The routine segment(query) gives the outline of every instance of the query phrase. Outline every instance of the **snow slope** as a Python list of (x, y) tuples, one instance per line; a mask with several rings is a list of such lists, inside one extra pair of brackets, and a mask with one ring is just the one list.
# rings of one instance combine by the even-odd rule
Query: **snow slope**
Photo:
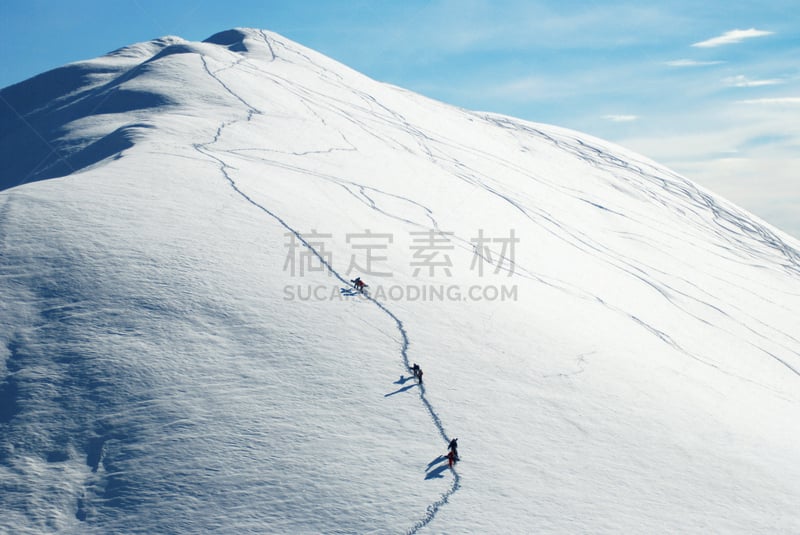
[[(576, 132), (507, 117), (458, 109), (373, 80), (271, 32), (238, 28), (197, 43), (170, 36), (46, 73), (0, 92), (0, 241), (0, 362), (0, 533), (800, 533), (800, 432), (800, 243), (705, 189), (630, 151)], [(458, 437), (463, 461), (450, 471), (442, 457), (449, 437)], [(365, 271), (370, 297), (341, 293), (349, 280)], [(424, 369), (424, 388), (416, 385), (406, 367), (416, 361)]]

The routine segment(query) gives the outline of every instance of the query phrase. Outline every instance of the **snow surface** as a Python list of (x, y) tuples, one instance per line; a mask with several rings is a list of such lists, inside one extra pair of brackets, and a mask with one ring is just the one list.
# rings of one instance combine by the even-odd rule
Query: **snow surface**
[[(199, 43), (171, 37), (126, 47), (101, 58), (75, 63), (2, 90), (0, 104), (0, 241), (0, 374), (0, 533), (800, 533), (800, 321), (800, 243), (709, 191), (630, 151), (573, 131), (449, 106), (373, 80), (271, 32), (237, 28)], [(370, 297), (339, 292), (371, 258)], [(451, 471), (443, 457), (449, 437), (458, 437), (462, 461)], [(415, 361), (424, 369), (424, 388), (415, 384), (407, 367)], [(424, 249), (426, 238), (446, 237), (445, 249)], [(366, 230), (392, 237), (366, 238), (375, 249), (358, 248)], [(414, 292), (446, 290), (424, 300)], [(519, 242), (504, 250), (512, 231)]]

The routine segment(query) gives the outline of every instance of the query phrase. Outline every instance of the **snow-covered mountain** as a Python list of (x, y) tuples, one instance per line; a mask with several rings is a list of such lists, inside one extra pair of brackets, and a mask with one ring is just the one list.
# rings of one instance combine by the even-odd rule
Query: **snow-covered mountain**
[[(220, 33), (201, 43), (168, 36), (42, 74), (0, 92), (0, 292), (0, 533), (800, 533), (800, 243), (705, 189), (630, 151), (576, 132), (497, 115), (458, 109), (373, 80), (271, 32), (241, 29)], [(461, 461), (449, 470), (444, 456), (448, 439), (458, 436)], [(354, 294), (348, 282), (360, 274), (369, 285), (370, 295)], [(425, 371), (422, 387), (409, 374), (414, 361)]]

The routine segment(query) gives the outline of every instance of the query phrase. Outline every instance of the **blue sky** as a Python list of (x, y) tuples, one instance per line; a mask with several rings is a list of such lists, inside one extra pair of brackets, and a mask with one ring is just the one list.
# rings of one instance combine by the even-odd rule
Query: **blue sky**
[(4, 0), (0, 5), (0, 88), (69, 62), (96, 57), (119, 47), (169, 34), (200, 41), (223, 29), (241, 26), (269, 29), (342, 62), (366, 75), (466, 108), (497, 112), (583, 131), (636, 150), (719, 193), (795, 236), (800, 235), (800, 22), (796, 0), (729, 1), (530, 1), (512, 0), (298, 1), (112, 0)]

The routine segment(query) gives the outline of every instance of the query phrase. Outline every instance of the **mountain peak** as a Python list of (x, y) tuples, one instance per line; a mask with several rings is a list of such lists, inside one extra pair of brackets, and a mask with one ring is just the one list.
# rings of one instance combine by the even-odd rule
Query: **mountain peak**
[(224, 46), (233, 51), (240, 52), (244, 52), (250, 50), (254, 41), (261, 41), (263, 44), (266, 38), (264, 32), (261, 30), (250, 28), (235, 28), (219, 32), (204, 40), (205, 43), (209, 43)]

